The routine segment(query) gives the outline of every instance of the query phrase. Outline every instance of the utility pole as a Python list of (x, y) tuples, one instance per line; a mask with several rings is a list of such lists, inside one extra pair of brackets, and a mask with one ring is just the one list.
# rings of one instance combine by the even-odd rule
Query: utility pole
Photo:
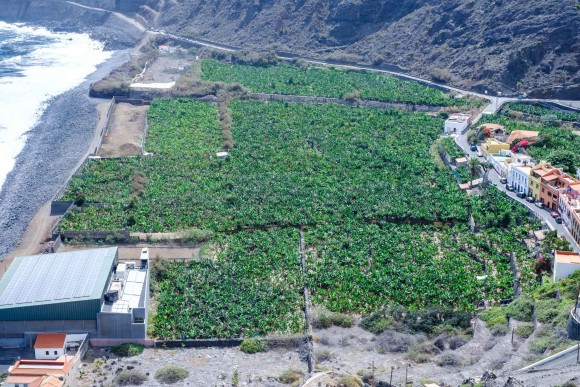
[(407, 387), (408, 381), (408, 370), (409, 364), (406, 364), (405, 369), (405, 383), (404, 387)]
[(389, 386), (392, 387), (392, 382), (393, 372), (394, 366), (391, 366), (391, 370), (390, 377)]
[(375, 387), (376, 386), (375, 377), (375, 369), (374, 360), (372, 360), (371, 369), (371, 387)]

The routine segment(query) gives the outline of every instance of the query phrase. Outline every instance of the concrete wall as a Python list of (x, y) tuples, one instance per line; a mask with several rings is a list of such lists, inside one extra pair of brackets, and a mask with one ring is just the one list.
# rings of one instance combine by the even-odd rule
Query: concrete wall
[(556, 259), (554, 262), (554, 274), (553, 278), (555, 282), (563, 278), (567, 278), (568, 277), (573, 273), (578, 270), (580, 270), (580, 265), (576, 264), (572, 264), (560, 262), (559, 263)]
[(54, 360), (61, 356), (62, 356), (66, 353), (65, 352), (64, 348), (35, 348), (35, 358), (41, 360)]
[[(102, 312), (97, 315), (98, 329), (98, 338), (109, 339), (146, 339), (146, 325), (147, 321), (145, 318), (144, 323), (134, 323), (134, 317), (132, 313), (124, 313)], [(145, 312), (139, 313), (145, 315)]]
[(96, 334), (97, 330), (96, 320), (60, 320), (56, 321), (0, 321), (0, 338), (14, 338), (23, 337), (27, 333), (31, 332), (38, 333), (62, 332), (71, 333), (89, 333)]

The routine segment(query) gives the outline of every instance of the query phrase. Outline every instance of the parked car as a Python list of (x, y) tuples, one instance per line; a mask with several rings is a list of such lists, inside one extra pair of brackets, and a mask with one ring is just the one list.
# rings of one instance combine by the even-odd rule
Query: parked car
[(559, 217), (559, 214), (557, 212), (553, 211), (549, 214), (553, 217), (551, 218), (554, 218), (555, 219)]
[(512, 185), (510, 185), (506, 184), (506, 190), (509, 191), (514, 191), (514, 189)]
[(539, 208), (544, 208), (544, 206), (542, 202), (538, 201), (537, 201), (533, 204)]
[(483, 157), (483, 154), (481, 150), (478, 150), (477, 153), (478, 158), (479, 157)]
[(558, 218), (555, 218), (556, 223), (561, 224), (562, 222), (562, 218), (560, 217), (556, 217)]
[(472, 144), (470, 148), (471, 151), (477, 151), (477, 146), (474, 144)]
[(500, 183), (503, 184), (507, 184), (507, 178), (503, 177), (501, 178), (500, 179)]
[(528, 202), (532, 203), (534, 202), (534, 198), (530, 196), (529, 195), (526, 199)]
[(527, 195), (523, 192), (519, 192), (518, 191), (517, 196), (521, 198), (525, 198), (526, 196)]

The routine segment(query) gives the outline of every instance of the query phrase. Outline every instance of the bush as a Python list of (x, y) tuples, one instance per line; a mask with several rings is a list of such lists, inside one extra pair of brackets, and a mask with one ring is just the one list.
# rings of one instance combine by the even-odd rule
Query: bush
[(507, 306), (505, 307), (506, 311), (506, 318), (513, 318), (519, 321), (523, 321), (528, 322), (532, 321), (534, 306), (533, 300), (527, 296), (520, 296)]
[(382, 315), (378, 313), (371, 314), (373, 315), (364, 317), (360, 323), (360, 327), (376, 335), (378, 335), (382, 333), (388, 329), (394, 323), (394, 319), (390, 316), (386, 315)]
[(141, 344), (135, 343), (125, 343), (118, 345), (111, 348), (111, 352), (119, 356), (136, 356), (142, 353), (144, 348), (145, 347)]
[(345, 328), (349, 328), (354, 326), (354, 317), (351, 316), (346, 314), (340, 313), (334, 313), (331, 318), (332, 322), (333, 325)]
[(507, 325), (503, 325), (497, 324), (492, 326), (491, 326), (490, 330), (493, 335), (496, 336), (502, 336), (507, 334), (508, 332), (508, 327)]
[(263, 340), (257, 339), (247, 339), (242, 342), (240, 346), (240, 350), (246, 353), (251, 354), (257, 353), (260, 352), (267, 352), (269, 348), (267, 342)]
[(338, 386), (341, 387), (361, 387), (364, 385), (362, 381), (352, 376), (343, 376), (345, 377), (340, 378), (338, 382)]
[(530, 336), (533, 332), (534, 331), (534, 327), (532, 323), (527, 323), (527, 322), (519, 325), (515, 328), (515, 332), (518, 336), (526, 338)]
[(493, 326), (500, 325), (508, 325), (508, 320), (506, 314), (505, 308), (499, 307), (491, 307), (482, 312), (479, 316), (487, 325), (490, 330)]
[(317, 350), (314, 355), (314, 357), (316, 361), (316, 363), (320, 363), (326, 361), (331, 360), (334, 356), (332, 352), (328, 350)]
[(142, 385), (148, 378), (143, 372), (134, 369), (130, 370), (120, 371), (115, 378), (115, 382), (119, 385), (123, 386), (134, 385)]
[(174, 384), (185, 379), (189, 376), (189, 371), (185, 368), (178, 366), (173, 365), (169, 365), (158, 369), (155, 373), (155, 379), (161, 383), (168, 384)]
[(461, 347), (467, 343), (467, 340), (460, 336), (454, 336), (450, 338), (449, 338), (448, 342), (449, 344), (449, 348), (452, 350), (456, 350), (456, 349)]
[(354, 326), (354, 317), (346, 314), (340, 313), (335, 313), (331, 312), (326, 309), (318, 307), (314, 310), (313, 317), (313, 325), (315, 328), (324, 329), (330, 328), (332, 326), (337, 326), (347, 328)]
[(446, 353), (448, 354), (444, 354), (438, 358), (437, 357), (436, 364), (442, 367), (447, 366), (455, 366), (461, 363), (457, 355), (450, 353)]
[(296, 383), (300, 381), (303, 375), (303, 371), (293, 369), (289, 369), (280, 375), (278, 379), (281, 383), (287, 384), (291, 384)]

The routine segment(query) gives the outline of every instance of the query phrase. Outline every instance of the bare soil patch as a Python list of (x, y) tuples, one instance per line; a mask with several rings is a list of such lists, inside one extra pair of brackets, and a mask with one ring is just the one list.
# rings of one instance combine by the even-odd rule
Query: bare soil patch
[(146, 116), (149, 105), (137, 106), (122, 102), (116, 104), (112, 112), (112, 116), (103, 138), (102, 144), (99, 150), (98, 155), (102, 157), (112, 157), (135, 156), (141, 154), (142, 150), (141, 147), (146, 125)]
[[(79, 385), (83, 387), (106, 385), (112, 385), (113, 378), (119, 370), (135, 369), (149, 375), (144, 385), (149, 386), (163, 386), (154, 379), (155, 370), (167, 365), (175, 365), (187, 368), (190, 372), (188, 378), (175, 385), (182, 386), (231, 386), (236, 370), (238, 377), (238, 386), (250, 385), (255, 386), (285, 386), (276, 380), (281, 374), (291, 368), (305, 370), (305, 364), (301, 361), (297, 352), (289, 351), (283, 349), (254, 354), (245, 354), (237, 348), (231, 348), (221, 349), (217, 348), (197, 349), (188, 348), (172, 349), (145, 349), (141, 355), (128, 358), (118, 358), (108, 350), (92, 348), (87, 354), (80, 369), (83, 376), (79, 381)], [(100, 360), (95, 363), (95, 359), (101, 359), (105, 356), (109, 358), (102, 365)]]
[[(118, 254), (120, 260), (138, 260), (140, 257), (141, 251), (143, 247), (149, 247), (149, 255), (151, 260), (154, 261), (157, 259), (182, 260), (198, 259), (199, 257), (200, 247), (185, 247), (163, 246), (156, 247), (141, 245), (136, 245), (134, 246), (119, 246)], [(104, 246), (98, 245), (76, 245), (68, 244), (60, 246), (59, 251), (60, 252), (82, 250), (93, 248), (99, 248)]]
[(166, 83), (176, 81), (181, 75), (186, 73), (195, 59), (195, 55), (190, 54), (188, 51), (178, 48), (172, 49), (173, 52), (165, 52), (161, 51), (155, 59), (155, 60), (148, 64), (148, 66), (144, 74), (136, 81), (146, 83)]

